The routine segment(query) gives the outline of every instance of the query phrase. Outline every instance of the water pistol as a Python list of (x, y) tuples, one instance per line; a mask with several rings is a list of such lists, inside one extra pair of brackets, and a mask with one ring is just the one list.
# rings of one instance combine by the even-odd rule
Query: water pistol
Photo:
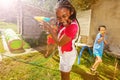
[(50, 21), (50, 18), (41, 16), (36, 16), (33, 18), (39, 22), (43, 21), (48, 22)]

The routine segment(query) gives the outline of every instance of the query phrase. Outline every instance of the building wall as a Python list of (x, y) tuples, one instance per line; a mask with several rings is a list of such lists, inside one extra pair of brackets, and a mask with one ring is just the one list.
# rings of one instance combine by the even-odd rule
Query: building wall
[(90, 35), (90, 28), (91, 14), (91, 10), (87, 10), (85, 11), (78, 11), (77, 14), (77, 19), (79, 23), (80, 27), (80, 33), (79, 37), (78, 42), (87, 44), (89, 35)]
[(91, 10), (87, 10), (85, 11), (81, 11), (77, 13), (77, 18), (79, 22), (81, 31), (80, 30), (80, 35), (89, 36), (90, 27), (91, 15)]
[(119, 53), (120, 55), (120, 35), (119, 37), (120, 31), (120, 0), (99, 0), (95, 5), (94, 4), (92, 8), (91, 23), (90, 34), (90, 38), (89, 42), (92, 43), (94, 42), (95, 37), (98, 32), (97, 29), (99, 25), (105, 25), (107, 28), (108, 42), (109, 42), (110, 50), (111, 50), (116, 53)]

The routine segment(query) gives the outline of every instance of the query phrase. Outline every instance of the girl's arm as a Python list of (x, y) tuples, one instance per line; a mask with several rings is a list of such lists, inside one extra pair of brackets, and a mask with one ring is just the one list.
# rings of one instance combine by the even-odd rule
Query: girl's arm
[(71, 38), (64, 34), (62, 37), (61, 35), (61, 37), (58, 42), (60, 43), (57, 45), (62, 46), (67, 43), (71, 40)]
[(57, 38), (57, 34), (54, 33), (52, 27), (49, 23), (45, 24), (47, 23), (44, 23), (46, 28), (47, 28), (52, 36), (52, 37), (58, 46), (62, 46), (67, 43), (71, 40), (71, 38), (64, 34), (63, 37), (62, 35), (60, 39)]

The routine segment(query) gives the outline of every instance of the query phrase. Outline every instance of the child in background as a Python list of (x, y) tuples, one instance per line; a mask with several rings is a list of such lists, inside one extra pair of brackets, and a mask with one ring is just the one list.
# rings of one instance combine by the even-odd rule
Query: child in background
[(77, 51), (74, 44), (76, 39), (76, 37), (79, 31), (79, 28), (78, 23), (76, 17), (76, 12), (74, 8), (68, 0), (61, 0), (63, 1), (58, 1), (57, 8), (56, 6), (56, 11), (57, 23), (59, 23), (59, 27), (58, 34), (54, 34), (53, 29), (52, 31), (52, 26), (48, 23), (44, 22), (45, 27), (48, 29), (57, 45), (58, 45), (58, 49), (60, 58), (60, 62), (59, 67), (61, 74), (61, 80), (70, 80), (70, 73), (73, 65), (76, 59), (77, 55)]
[[(46, 58), (50, 56), (50, 54), (54, 51), (56, 47), (56, 42), (55, 44), (54, 38), (53, 40), (51, 33), (50, 35), (48, 31), (47, 40), (47, 46), (46, 50), (47, 48), (45, 56)], [(50, 22), (49, 22), (51, 25), (54, 33), (56, 34), (57, 32), (57, 28), (55, 22), (56, 22), (55, 18), (51, 17), (53, 18), (50, 18)]]
[(104, 48), (104, 44), (107, 44), (107, 42), (105, 38), (106, 34), (106, 26), (102, 25), (100, 26), (99, 26), (98, 30), (99, 32), (96, 37), (93, 48), (93, 53), (95, 57), (95, 63), (91, 66), (93, 67), (89, 69), (94, 73), (96, 73), (96, 70), (98, 66), (102, 61), (102, 57)]

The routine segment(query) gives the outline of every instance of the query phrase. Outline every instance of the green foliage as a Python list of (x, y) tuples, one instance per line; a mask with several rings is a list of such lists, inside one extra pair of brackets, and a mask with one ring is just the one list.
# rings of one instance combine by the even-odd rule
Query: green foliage
[(90, 9), (92, 5), (96, 3), (96, 1), (99, 1), (97, 0), (70, 0), (73, 5), (74, 6), (76, 10), (86, 10)]
[[(45, 31), (42, 31), (42, 32), (39, 39), (30, 38), (28, 39), (23, 40), (26, 41), (28, 43), (30, 43), (28, 44), (32, 47), (36, 47), (42, 45), (40, 46), (48, 44), (47, 43), (47, 35)], [(26, 45), (27, 47), (27, 44)]]

